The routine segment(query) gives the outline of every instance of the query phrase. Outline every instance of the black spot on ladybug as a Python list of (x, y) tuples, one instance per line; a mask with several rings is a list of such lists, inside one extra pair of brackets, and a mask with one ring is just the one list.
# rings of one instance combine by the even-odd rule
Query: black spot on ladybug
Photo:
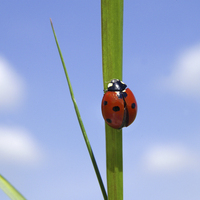
[(107, 119), (105, 120), (109, 123), (112, 123), (112, 120), (111, 119)]
[(125, 98), (128, 96), (126, 92), (123, 92), (124, 99)]
[(107, 105), (107, 101), (104, 101), (103, 104), (106, 105)]
[(119, 106), (114, 106), (113, 108), (113, 112), (114, 111), (116, 112), (120, 110)]
[(134, 109), (135, 107), (135, 103), (132, 103), (131, 108)]

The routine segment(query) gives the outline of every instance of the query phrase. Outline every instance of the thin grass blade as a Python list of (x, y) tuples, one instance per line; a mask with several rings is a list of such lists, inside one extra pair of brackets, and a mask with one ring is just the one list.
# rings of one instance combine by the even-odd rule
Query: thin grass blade
[(63, 67), (65, 73), (69, 88), (71, 96), (72, 101), (74, 105), (75, 110), (78, 120), (83, 136), (89, 153), (94, 169), (100, 186), (104, 199), (105, 200), (107, 200), (107, 195), (102, 179), (96, 162), (91, 146), (88, 138), (82, 121), (77, 104), (76, 103), (73, 92), (69, 77), (67, 71), (63, 57), (59, 46), (55, 32), (52, 21), (50, 18), (51, 25), (53, 32), (56, 43), (59, 53)]
[(17, 191), (4, 177), (0, 175), (0, 188), (8, 195), (10, 199), (15, 200), (26, 200), (22, 195), (22, 194)]

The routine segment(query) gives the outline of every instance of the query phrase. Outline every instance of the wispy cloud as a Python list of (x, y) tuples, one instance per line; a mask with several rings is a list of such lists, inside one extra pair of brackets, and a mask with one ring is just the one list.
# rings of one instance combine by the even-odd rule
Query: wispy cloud
[(41, 149), (37, 143), (28, 131), (22, 128), (21, 128), (0, 127), (0, 159), (1, 163), (6, 163), (27, 165), (35, 165), (39, 164), (44, 157), (43, 151)]
[(24, 98), (25, 94), (25, 85), (23, 80), (20, 76), (9, 63), (6, 59), (0, 56), (0, 110), (11, 110), (19, 106), (22, 102)]
[(182, 146), (177, 144), (173, 144), (169, 145), (157, 145), (153, 146), (147, 150), (143, 158), (143, 162), (145, 169), (151, 172), (162, 173), (169, 173), (178, 172), (186, 170), (192, 170), (196, 169), (200, 167), (200, 162), (199, 164), (200, 157), (196, 155), (193, 152)]
[(166, 88), (172, 91), (182, 95), (190, 95), (198, 97), (200, 97), (200, 44), (189, 48), (185, 50), (178, 56), (176, 61), (169, 76), (163, 78), (163, 82)]

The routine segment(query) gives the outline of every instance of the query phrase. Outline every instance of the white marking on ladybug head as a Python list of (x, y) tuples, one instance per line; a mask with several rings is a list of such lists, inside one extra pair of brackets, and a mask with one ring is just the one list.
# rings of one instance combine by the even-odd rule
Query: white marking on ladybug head
[(109, 83), (108, 86), (108, 88), (113, 86), (113, 83)]

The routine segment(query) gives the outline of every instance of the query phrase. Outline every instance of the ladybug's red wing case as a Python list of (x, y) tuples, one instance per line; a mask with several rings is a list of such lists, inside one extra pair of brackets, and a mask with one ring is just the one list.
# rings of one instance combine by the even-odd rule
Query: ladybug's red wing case
[(117, 92), (109, 91), (107, 91), (104, 95), (104, 96), (102, 100), (101, 109), (102, 107), (102, 113), (105, 120), (107, 124), (116, 129), (122, 128), (121, 127), (123, 122), (124, 114), (124, 102), (123, 98), (119, 98), (117, 94)]
[(128, 126), (135, 120), (137, 112), (137, 103), (135, 97), (132, 92), (128, 87), (125, 91), (125, 93), (128, 95), (123, 95), (126, 97), (124, 97), (126, 104), (126, 108), (128, 113), (126, 114), (128, 115), (126, 121), (126, 125), (124, 126)]

